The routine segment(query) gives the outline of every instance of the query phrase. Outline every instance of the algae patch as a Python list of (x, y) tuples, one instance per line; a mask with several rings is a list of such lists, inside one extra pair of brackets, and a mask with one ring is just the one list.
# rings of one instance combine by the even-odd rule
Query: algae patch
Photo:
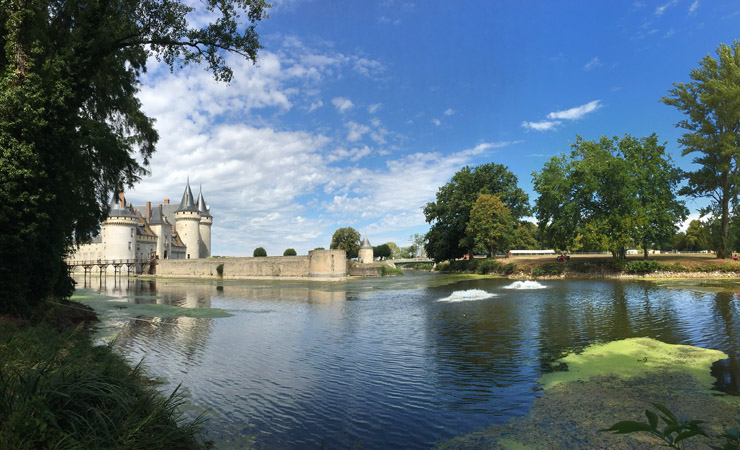
[(622, 378), (642, 377), (649, 373), (669, 368), (673, 371), (679, 371), (691, 375), (709, 388), (714, 383), (709, 369), (712, 362), (729, 357), (720, 351), (683, 345), (672, 345), (648, 338), (632, 338), (600, 345), (592, 345), (579, 354), (572, 353), (557, 361), (558, 364), (567, 363), (568, 371), (548, 373), (542, 376), (538, 381), (546, 391), (561, 383), (579, 380), (584, 382), (595, 376), (614, 376)]
[(81, 290), (70, 299), (90, 306), (99, 314), (118, 318), (133, 317), (172, 318), (182, 317), (197, 318), (224, 318), (234, 316), (221, 308), (188, 308), (172, 305), (153, 303), (135, 303), (126, 297), (113, 297), (86, 290)]

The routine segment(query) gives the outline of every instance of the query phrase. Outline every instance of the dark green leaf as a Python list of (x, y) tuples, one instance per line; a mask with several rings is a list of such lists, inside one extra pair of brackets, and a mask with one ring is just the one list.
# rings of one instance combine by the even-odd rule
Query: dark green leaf
[(622, 421), (613, 425), (609, 428), (600, 430), (598, 431), (605, 432), (612, 432), (616, 434), (624, 434), (643, 431), (652, 431), (650, 425), (641, 422), (631, 421)]

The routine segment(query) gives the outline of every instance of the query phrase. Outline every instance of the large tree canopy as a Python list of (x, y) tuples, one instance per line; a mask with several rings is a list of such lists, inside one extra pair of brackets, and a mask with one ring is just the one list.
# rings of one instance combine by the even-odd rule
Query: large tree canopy
[(466, 229), (467, 233), (473, 236), (476, 244), (483, 245), (487, 250), (489, 257), (495, 257), (497, 251), (504, 251), (513, 239), (513, 235), (517, 228), (514, 226), (509, 209), (503, 204), (497, 196), (486, 194), (480, 194), (473, 206), (470, 213), (470, 220)]
[(173, 68), (190, 63), (204, 63), (217, 80), (229, 81), (232, 75), (224, 56), (229, 51), (254, 61), (260, 44), (254, 26), (262, 18), (268, 5), (262, 0), (205, 0), (197, 22), (210, 21), (201, 27), (192, 27), (188, 21), (192, 8), (177, 0), (66, 1), (0, 0), (0, 168), (0, 310), (21, 310), (51, 295), (69, 295), (72, 286), (62, 259), (73, 243), (86, 241), (98, 228), (112, 194), (123, 186), (132, 186), (146, 170), (136, 161), (137, 152), (146, 166), (158, 139), (153, 120), (144, 114), (137, 96), (139, 77), (151, 56)]
[(733, 244), (729, 234), (731, 209), (737, 206), (738, 190), (740, 183), (740, 41), (736, 41), (730, 46), (722, 44), (717, 49), (717, 60), (708, 55), (703, 58), (699, 67), (690, 71), (691, 83), (674, 83), (674, 88), (660, 101), (675, 107), (688, 116), (675, 125), (687, 131), (678, 141), (684, 148), (683, 155), (695, 154), (693, 162), (701, 167), (686, 174), (688, 183), (679, 193), (697, 198), (710, 198), (713, 204), (701, 212), (717, 214), (720, 220), (720, 241), (717, 250), (717, 258), (730, 257)]
[(351, 227), (344, 227), (336, 230), (333, 235), (330, 245), (330, 249), (338, 249), (345, 250), (348, 258), (357, 258), (360, 247), (360, 240), (361, 236), (360, 233)]
[(489, 163), (472, 168), (466, 166), (455, 174), (450, 182), (441, 187), (436, 195), (436, 201), (427, 204), (424, 209), (426, 220), (431, 224), (425, 248), (428, 256), (438, 261), (461, 257), (475, 248), (474, 236), (467, 231), (471, 210), (480, 193), (496, 195), (511, 213), (513, 223), (517, 223), (521, 218), (529, 213), (528, 197), (517, 184), (517, 178), (504, 165)]
[(545, 244), (561, 250), (574, 250), (581, 246), (590, 249), (607, 249), (619, 258), (624, 258), (627, 248), (634, 245), (643, 248), (647, 259), (647, 249), (671, 242), (678, 223), (686, 217), (687, 211), (683, 203), (676, 199), (676, 190), (681, 176), (655, 134), (639, 139), (628, 136), (610, 139), (603, 137), (598, 141), (586, 141), (578, 136), (570, 154), (552, 158), (541, 171), (534, 173), (534, 188), (539, 194), (536, 204), (536, 215)]

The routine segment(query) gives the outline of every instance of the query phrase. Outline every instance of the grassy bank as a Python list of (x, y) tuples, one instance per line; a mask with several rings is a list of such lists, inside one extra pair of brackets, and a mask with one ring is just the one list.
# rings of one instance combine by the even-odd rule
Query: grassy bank
[(740, 276), (740, 261), (716, 259), (713, 255), (680, 255), (666, 254), (664, 255), (651, 255), (649, 260), (643, 260), (641, 256), (632, 256), (623, 261), (615, 260), (607, 256), (587, 256), (575, 255), (567, 262), (556, 262), (554, 256), (535, 256), (515, 257), (504, 259), (485, 259), (461, 260), (439, 263), (437, 270), (444, 273), (464, 273), (495, 274), (509, 276), (516, 278), (527, 277), (621, 277), (626, 276), (693, 277)]
[(29, 319), (0, 317), (0, 448), (28, 449), (47, 448), (164, 448), (193, 449), (208, 447), (199, 437), (200, 423), (184, 421), (178, 409), (183, 404), (183, 396), (176, 390), (167, 398), (158, 392), (144, 375), (140, 366), (132, 368), (108, 346), (93, 346), (86, 324), (95, 318), (91, 310), (77, 303), (57, 304)]

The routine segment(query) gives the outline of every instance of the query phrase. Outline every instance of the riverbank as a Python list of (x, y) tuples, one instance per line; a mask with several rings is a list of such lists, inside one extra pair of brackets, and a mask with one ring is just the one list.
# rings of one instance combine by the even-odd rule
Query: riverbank
[(726, 260), (719, 260), (708, 254), (682, 255), (664, 254), (666, 255), (651, 255), (649, 260), (643, 260), (641, 256), (631, 256), (622, 262), (606, 256), (574, 255), (566, 262), (556, 262), (552, 256), (527, 256), (502, 259), (478, 259), (438, 263), (437, 271), (441, 273), (470, 273), (499, 275), (514, 279), (551, 279), (566, 278), (605, 279), (682, 278), (740, 278), (740, 261)]
[(75, 302), (54, 302), (28, 319), (0, 316), (0, 444), (0, 448), (28, 449), (45, 448), (167, 448), (200, 449), (209, 447), (200, 437), (200, 421), (184, 421), (179, 410), (185, 400), (177, 388), (169, 397), (165, 397), (155, 389), (139, 364), (133, 368), (109, 346), (93, 346), (90, 327), (98, 318), (90, 308)]

